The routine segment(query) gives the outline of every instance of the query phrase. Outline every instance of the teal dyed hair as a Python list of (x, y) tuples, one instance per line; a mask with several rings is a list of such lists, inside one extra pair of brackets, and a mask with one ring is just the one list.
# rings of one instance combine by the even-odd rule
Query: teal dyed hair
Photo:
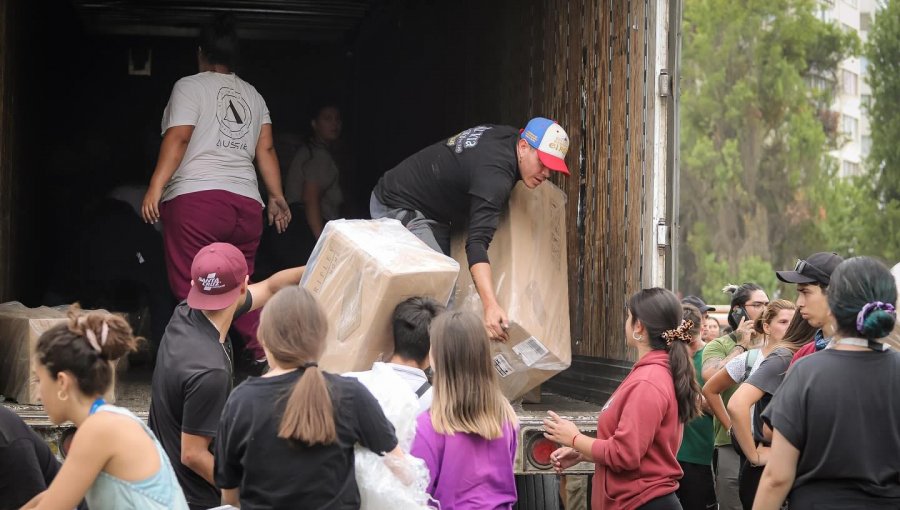
[(893, 329), (896, 322), (896, 315), (883, 310), (873, 310), (866, 315), (861, 331), (857, 331), (857, 316), (864, 306), (869, 303), (879, 301), (893, 304), (897, 302), (897, 285), (891, 273), (883, 263), (871, 257), (854, 257), (843, 262), (834, 271), (827, 292), (830, 309), (837, 323), (838, 332), (847, 336), (861, 336), (868, 339), (879, 339), (888, 336)]

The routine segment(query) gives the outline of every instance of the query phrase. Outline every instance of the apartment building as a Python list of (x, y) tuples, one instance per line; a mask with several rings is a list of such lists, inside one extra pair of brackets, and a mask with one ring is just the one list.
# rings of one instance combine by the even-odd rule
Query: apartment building
[[(866, 80), (868, 60), (862, 55), (849, 58), (841, 62), (837, 75), (835, 100), (831, 108), (840, 135), (838, 148), (830, 153), (839, 166), (838, 172), (841, 178), (860, 174), (871, 147), (871, 138), (866, 106), (871, 100), (871, 92)], [(879, 6), (878, 0), (821, 0), (819, 15), (822, 20), (837, 23), (843, 30), (856, 32), (865, 45), (870, 25)]]

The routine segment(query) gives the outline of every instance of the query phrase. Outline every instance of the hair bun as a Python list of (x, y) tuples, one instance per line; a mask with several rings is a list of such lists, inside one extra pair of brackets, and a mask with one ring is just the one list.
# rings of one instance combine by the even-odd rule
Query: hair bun
[(874, 310), (866, 315), (861, 328), (859, 328), (859, 333), (864, 337), (870, 339), (878, 339), (886, 337), (892, 332), (896, 323), (896, 316), (895, 312), (891, 312), (884, 310)]
[(69, 322), (69, 330), (83, 339), (100, 358), (109, 361), (117, 360), (137, 348), (138, 339), (134, 337), (130, 324), (121, 316), (107, 312), (93, 311), (82, 311), (78, 305), (73, 305), (68, 312)]
[(722, 293), (732, 294), (736, 293), (739, 289), (739, 286), (734, 284), (726, 284), (722, 289)]

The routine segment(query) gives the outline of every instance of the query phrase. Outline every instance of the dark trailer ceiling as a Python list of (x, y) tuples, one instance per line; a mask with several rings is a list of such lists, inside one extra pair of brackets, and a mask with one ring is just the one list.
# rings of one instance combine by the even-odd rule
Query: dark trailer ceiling
[(342, 42), (351, 30), (356, 29), (369, 10), (372, 2), (365, 0), (333, 0), (325, 1), (303, 0), (154, 0), (148, 1), (126, 0), (74, 0), (73, 4), (86, 30), (95, 34), (138, 36), (196, 37), (198, 28), (208, 21), (211, 14), (226, 12), (234, 14), (241, 38), (251, 40), (288, 40), (327, 43)]

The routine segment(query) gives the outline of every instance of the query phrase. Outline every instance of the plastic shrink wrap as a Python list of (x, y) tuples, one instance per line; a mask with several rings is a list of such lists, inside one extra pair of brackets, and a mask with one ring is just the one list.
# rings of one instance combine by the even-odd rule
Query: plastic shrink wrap
[[(362, 510), (423, 510), (437, 507), (431, 503), (427, 490), (430, 475), (425, 462), (406, 453), (402, 459), (378, 455), (357, 444), (355, 448), (355, 469)], [(400, 448), (408, 453), (414, 436), (419, 405), (415, 394), (406, 382), (385, 363), (375, 363), (370, 371), (347, 374), (360, 380), (377, 399), (387, 418), (394, 426)]]
[[(508, 343), (492, 342), (493, 361), (505, 396), (510, 399), (519, 398), (533, 388), (570, 366), (571, 356), (565, 214), (566, 195), (549, 181), (530, 191), (521, 181), (512, 191), (507, 209), (502, 215), (488, 252), (497, 300), (507, 313), (511, 323)], [(466, 234), (462, 233), (453, 237), (451, 252), (462, 268), (454, 300), (454, 308), (469, 310), (483, 317), (483, 307), (469, 273), (465, 250)]]
[(459, 266), (456, 261), (431, 249), (394, 219), (373, 220), (336, 220), (328, 222), (309, 260), (301, 284), (316, 296), (326, 313), (329, 327), (326, 349), (319, 363), (323, 369), (338, 373), (370, 369), (373, 362), (388, 358), (393, 351), (391, 319), (395, 306), (409, 297), (418, 296), (430, 297), (443, 304), (447, 304), (459, 272)]
[[(54, 326), (67, 323), (68, 306), (51, 308), (47, 307), (29, 308), (18, 302), (0, 303), (0, 394), (21, 404), (34, 405), (39, 403), (39, 395), (37, 379), (33, 375), (34, 364), (33, 354), (35, 346), (41, 334)], [(105, 398), (110, 402), (114, 402), (114, 383)]]

